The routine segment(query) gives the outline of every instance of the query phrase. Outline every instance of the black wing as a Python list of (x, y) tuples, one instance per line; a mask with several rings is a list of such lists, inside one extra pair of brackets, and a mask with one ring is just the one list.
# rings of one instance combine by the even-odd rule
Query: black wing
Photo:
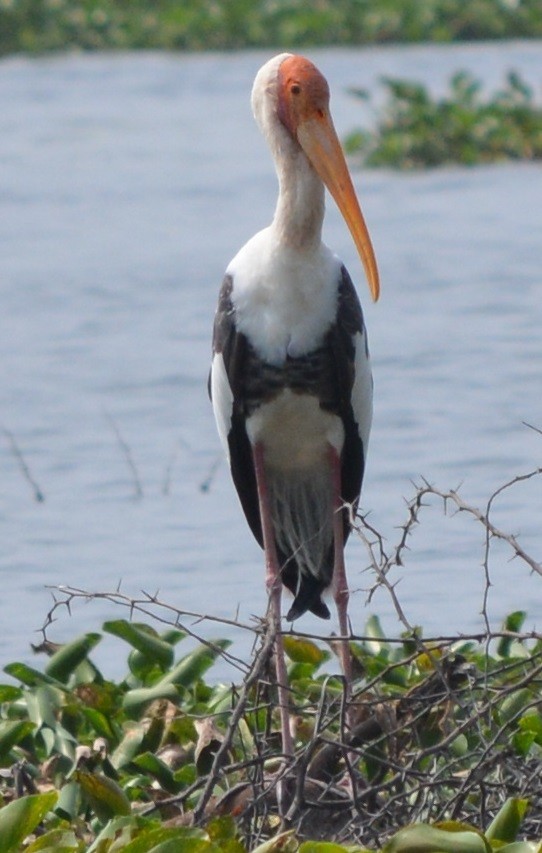
[[(325, 405), (342, 419), (345, 437), (341, 460), (342, 499), (356, 508), (360, 493), (363, 479), (366, 453), (354, 414), (352, 403), (352, 394), (355, 378), (356, 336), (362, 333), (366, 356), (368, 359), (367, 338), (364, 328), (363, 314), (357, 293), (347, 270), (342, 266), (338, 297), (336, 321), (329, 331), (327, 340), (330, 354), (333, 360), (333, 369), (336, 385), (331, 405)], [(345, 509), (344, 520), (345, 542), (350, 532), (349, 512)]]
[[(231, 297), (233, 286), (233, 279), (231, 275), (226, 275), (221, 288), (213, 332), (213, 353), (222, 355), (233, 399), (229, 431), (227, 437), (232, 477), (250, 528), (258, 543), (263, 547), (263, 537), (259, 509), (258, 493), (251, 446), (246, 430), (246, 406), (245, 379), (247, 363), (251, 349), (245, 336), (236, 329), (235, 312)], [(209, 380), (209, 393), (211, 397), (211, 386)]]

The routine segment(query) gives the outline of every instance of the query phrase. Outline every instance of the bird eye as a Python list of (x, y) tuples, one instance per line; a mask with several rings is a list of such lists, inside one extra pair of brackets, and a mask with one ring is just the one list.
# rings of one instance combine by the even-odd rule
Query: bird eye
[(299, 84), (295, 83), (291, 85), (291, 90), (290, 90), (293, 95), (297, 95), (300, 94), (301, 90), (301, 86)]

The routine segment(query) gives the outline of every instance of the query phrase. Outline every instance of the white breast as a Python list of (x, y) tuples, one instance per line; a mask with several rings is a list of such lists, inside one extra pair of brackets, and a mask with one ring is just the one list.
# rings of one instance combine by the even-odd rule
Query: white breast
[(232, 296), (238, 330), (246, 336), (260, 357), (271, 364), (282, 364), (287, 356), (296, 357), (311, 351), (320, 345), (336, 314), (340, 263), (337, 257), (322, 243), (318, 250), (303, 251), (275, 243), (272, 234), (272, 228), (267, 228), (255, 235), (233, 259), (227, 270), (233, 277), (234, 284)]

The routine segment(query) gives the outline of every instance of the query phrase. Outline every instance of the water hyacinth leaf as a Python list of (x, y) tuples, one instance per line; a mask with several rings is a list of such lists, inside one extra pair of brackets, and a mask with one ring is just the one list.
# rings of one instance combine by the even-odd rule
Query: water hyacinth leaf
[(25, 853), (77, 853), (82, 849), (80, 843), (77, 839), (73, 830), (65, 828), (56, 828), (46, 833), (38, 838), (25, 849)]
[[(347, 853), (347, 848), (341, 845), (332, 842), (318, 841), (306, 841), (299, 846), (299, 853)], [(356, 853), (359, 853), (360, 849), (356, 847)]]
[(149, 820), (139, 816), (132, 815), (128, 816), (122, 816), (111, 819), (103, 828), (96, 837), (86, 853), (118, 853), (125, 850), (128, 844), (141, 832), (146, 831), (149, 826)]
[(160, 634), (160, 638), (164, 641), (173, 646), (176, 645), (187, 637), (187, 633), (177, 628), (167, 628)]
[(64, 645), (50, 658), (45, 668), (45, 673), (51, 677), (60, 681), (66, 683), (74, 671), (100, 641), (102, 637), (100, 633), (87, 633)]
[(127, 729), (124, 736), (119, 744), (110, 757), (111, 763), (116, 770), (129, 765), (140, 750), (146, 733), (146, 725), (143, 723), (131, 723)]
[(34, 723), (30, 721), (17, 721), (9, 722), (5, 721), (0, 724), (0, 756), (5, 757), (13, 747), (34, 731), (35, 727)]
[(383, 853), (491, 853), (491, 848), (482, 836), (473, 830), (463, 830), (453, 831), (450, 824), (446, 830), (425, 824), (413, 824), (397, 832), (382, 848)]
[(222, 846), (229, 842), (237, 840), (237, 831), (234, 819), (229, 814), (212, 819), (206, 826), (206, 830), (211, 840), (218, 845)]
[(294, 830), (289, 830), (275, 836), (259, 845), (250, 852), (253, 853), (296, 853), (299, 848), (299, 853), (301, 852)]
[(487, 829), (485, 834), (488, 841), (511, 842), (516, 840), (520, 827), (522, 821), (528, 808), (528, 800), (512, 797), (505, 802)]
[(130, 672), (137, 680), (143, 684), (152, 684), (164, 673), (164, 668), (157, 662), (144, 655), (136, 649), (132, 649), (129, 654), (128, 659), (128, 667)]
[(494, 849), (499, 851), (499, 853), (542, 853), (542, 842), (517, 841)]
[(168, 668), (173, 663), (174, 653), (172, 645), (160, 638), (154, 629), (147, 625), (132, 623), (122, 619), (103, 623), (103, 630), (124, 640), (151, 662), (158, 662), (163, 669)]
[[(527, 615), (525, 611), (520, 610), (507, 614), (503, 626), (503, 631), (513, 634), (518, 634), (521, 630)], [(509, 657), (517, 648), (518, 644), (516, 638), (512, 636), (502, 636), (497, 645), (497, 654), (501, 657)]]
[(529, 709), (525, 715), (521, 717), (518, 724), (521, 729), (526, 731), (533, 732), (536, 736), (538, 740), (542, 743), (542, 717), (535, 709)]
[(327, 656), (323, 650), (310, 640), (286, 634), (283, 638), (284, 649), (290, 660), (295, 663), (305, 663), (317, 666), (324, 661)]
[(53, 686), (44, 684), (31, 691), (27, 692), (25, 699), (30, 719), (35, 723), (38, 728), (45, 726), (52, 728), (56, 726), (57, 722), (58, 712), (62, 705), (64, 692)]
[(500, 717), (503, 722), (509, 722), (519, 715), (532, 699), (532, 693), (528, 688), (524, 688), (511, 692), (503, 701), (500, 706)]
[[(123, 853), (154, 853), (158, 850), (162, 853), (167, 849), (167, 853), (195, 853), (201, 851), (214, 849), (206, 832), (200, 829), (189, 827), (167, 827), (161, 826), (142, 833), (131, 842), (122, 848)], [(164, 849), (165, 844), (173, 846)]]
[(177, 793), (182, 786), (176, 781), (170, 768), (154, 754), (150, 752), (146, 752), (137, 756), (133, 760), (134, 765), (156, 779), (164, 790), (173, 793)]
[(71, 821), (78, 815), (81, 802), (81, 791), (80, 787), (76, 782), (72, 780), (63, 785), (60, 791), (57, 803), (54, 809), (55, 813), (60, 817), (66, 820)]
[(105, 737), (108, 741), (116, 739), (116, 734), (112, 727), (109, 719), (100, 711), (96, 709), (87, 707), (80, 708), (81, 713), (86, 719), (94, 731), (98, 736)]
[(514, 749), (520, 756), (526, 757), (535, 742), (535, 735), (531, 732), (524, 732), (520, 731), (513, 734), (512, 743)]
[(365, 624), (364, 633), (367, 638), (364, 643), (365, 648), (373, 655), (378, 655), (383, 651), (389, 651), (387, 644), (382, 642), (385, 637), (380, 621), (377, 616), (371, 615)]
[(11, 676), (25, 685), (29, 687), (35, 687), (41, 684), (48, 684), (57, 686), (64, 689), (64, 685), (60, 681), (25, 664), (20, 662), (13, 662), (4, 667), (4, 672)]
[(30, 795), (17, 799), (0, 809), (0, 837), (2, 844), (2, 853), (16, 853), (24, 839), (34, 831), (44, 818), (48, 812), (52, 810), (57, 800), (57, 792), (51, 791), (43, 794)]
[(125, 793), (115, 781), (102, 774), (96, 774), (80, 768), (74, 773), (74, 778), (80, 785), (86, 796), (93, 811), (101, 822), (105, 823), (115, 816), (122, 815), (129, 815), (131, 811), (131, 805)]
[(23, 692), (20, 688), (13, 685), (4, 684), (0, 684), (0, 703), (9, 702), (14, 702), (23, 696)]
[(214, 689), (212, 699), (211, 697), (207, 703), (207, 707), (210, 713), (220, 714), (218, 713), (229, 713), (232, 708), (232, 704), (235, 700), (235, 694), (232, 690), (232, 684), (221, 684)]
[(160, 682), (152, 687), (135, 688), (127, 692), (123, 700), (123, 707), (128, 714), (135, 714), (141, 706), (148, 704), (158, 699), (168, 699), (174, 702), (179, 699), (179, 692), (174, 684)]
[(294, 663), (289, 665), (288, 670), (289, 678), (292, 683), (297, 682), (302, 682), (299, 686), (301, 690), (306, 690), (311, 681), (313, 681), (315, 677), (315, 667), (313, 664), (305, 663)]
[(231, 641), (227, 640), (218, 640), (209, 645), (203, 643), (186, 656), (164, 676), (156, 686), (171, 684), (177, 685), (187, 688), (191, 687), (197, 679), (201, 678), (214, 662), (220, 656), (222, 651), (226, 649), (231, 645)]
[(245, 758), (256, 755), (256, 746), (254, 737), (245, 719), (240, 719), (238, 727), (238, 731)]
[(468, 755), (469, 751), (469, 745), (468, 738), (464, 734), (460, 734), (450, 742), (450, 752), (456, 757), (464, 757)]

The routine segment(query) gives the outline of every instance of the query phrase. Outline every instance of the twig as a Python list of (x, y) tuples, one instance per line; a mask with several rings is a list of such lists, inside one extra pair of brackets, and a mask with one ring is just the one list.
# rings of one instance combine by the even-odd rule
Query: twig
[(141, 499), (143, 496), (143, 489), (130, 447), (124, 439), (119, 428), (110, 413), (105, 412), (105, 416), (114, 433), (125, 458), (128, 467), (131, 473), (134, 490), (134, 499)]
[(210, 467), (207, 475), (201, 482), (199, 487), (201, 492), (207, 493), (210, 489), (213, 482), (216, 474), (222, 464), (223, 456), (221, 452), (213, 461)]
[(21, 450), (13, 433), (5, 427), (1, 428), (8, 441), (12, 452), (19, 465), (19, 467), (24, 477), (32, 488), (34, 499), (38, 502), (44, 502), (45, 497), (43, 492), (32, 475), (23, 455)]
[(244, 714), (247, 706), (249, 692), (258, 680), (272, 653), (275, 636), (270, 620), (260, 649), (255, 657), (250, 671), (244, 681), (237, 703), (232, 713), (223, 741), (216, 753), (210, 773), (203, 791), (194, 812), (193, 821), (195, 825), (201, 822), (207, 805), (212, 794), (214, 787), (220, 776), (222, 766), (232, 743), (233, 738), (241, 718)]

